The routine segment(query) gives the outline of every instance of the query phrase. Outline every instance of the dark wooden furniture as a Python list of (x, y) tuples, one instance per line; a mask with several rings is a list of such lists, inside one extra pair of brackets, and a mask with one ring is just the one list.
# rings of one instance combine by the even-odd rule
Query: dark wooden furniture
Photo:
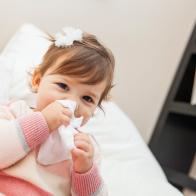
[(155, 127), (153, 134), (149, 143), (149, 147), (161, 165), (166, 174), (169, 181), (180, 190), (183, 190), (183, 188), (188, 188), (192, 190), (196, 191), (196, 181), (188, 175), (196, 150), (196, 105), (190, 105), (195, 72), (196, 68), (196, 23), (195, 25), (177, 71), (170, 89)]

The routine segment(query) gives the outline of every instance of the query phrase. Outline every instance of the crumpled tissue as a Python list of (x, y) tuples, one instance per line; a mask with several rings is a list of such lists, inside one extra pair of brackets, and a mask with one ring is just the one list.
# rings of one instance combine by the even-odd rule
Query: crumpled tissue
[(74, 134), (79, 133), (76, 129), (80, 127), (81, 123), (82, 123), (83, 117), (79, 117), (79, 118), (74, 117), (74, 112), (76, 108), (77, 103), (71, 100), (56, 100), (65, 107), (71, 110), (73, 114), (70, 124), (66, 127), (62, 124), (58, 129), (58, 131), (53, 131), (45, 142), (41, 145), (37, 156), (37, 160), (40, 164), (45, 165), (49, 165), (57, 163), (66, 160), (71, 159), (71, 153), (70, 151), (75, 147), (74, 142)]

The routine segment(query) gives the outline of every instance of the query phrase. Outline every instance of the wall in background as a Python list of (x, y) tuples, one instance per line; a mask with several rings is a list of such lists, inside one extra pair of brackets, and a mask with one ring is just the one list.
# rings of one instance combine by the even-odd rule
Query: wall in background
[(116, 85), (112, 92), (113, 98), (123, 111), (133, 120), (146, 142), (149, 140), (152, 131), (177, 67), (193, 26), (196, 20), (196, 0), (102, 0), (74, 0), (70, 1), (66, 0), (57, 0), (53, 1), (45, 0), (40, 1), (36, 0), (22, 0), (16, 1), (6, 0), (0, 0), (0, 24), (1, 28), (0, 35), (0, 48), (2, 49), (5, 44), (21, 24), (25, 22), (31, 22), (38, 26), (44, 30), (53, 33), (57, 31), (63, 26), (75, 26), (97, 35), (113, 52), (116, 58), (116, 66), (115, 81)]

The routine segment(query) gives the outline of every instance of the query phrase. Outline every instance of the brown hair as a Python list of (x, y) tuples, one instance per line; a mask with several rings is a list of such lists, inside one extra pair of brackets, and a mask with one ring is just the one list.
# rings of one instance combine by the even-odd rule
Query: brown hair
[(113, 83), (113, 78), (115, 62), (114, 58), (110, 50), (104, 47), (97, 39), (94, 35), (83, 33), (82, 41), (74, 41), (70, 47), (59, 47), (55, 46), (55, 40), (51, 35), (50, 38), (52, 44), (44, 56), (42, 63), (38, 67), (38, 69), (42, 76), (43, 76), (46, 71), (53, 65), (57, 64), (57, 68), (53, 71), (54, 75), (56, 73), (77, 77), (79, 76), (82, 80), (82, 83), (91, 85), (96, 84), (106, 79), (106, 86), (103, 92), (99, 101), (98, 106), (101, 107), (102, 100), (108, 100), (109, 92), (113, 86), (112, 81)]

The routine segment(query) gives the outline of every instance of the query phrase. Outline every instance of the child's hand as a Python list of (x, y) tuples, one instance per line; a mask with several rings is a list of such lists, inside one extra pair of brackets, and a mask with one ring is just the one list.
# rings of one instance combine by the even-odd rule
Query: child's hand
[(67, 108), (66, 108), (59, 103), (55, 101), (48, 105), (41, 111), (47, 122), (49, 129), (50, 133), (51, 132), (55, 130), (61, 125), (68, 126), (70, 122), (72, 114), (72, 112)]
[(73, 161), (73, 165), (74, 171), (80, 173), (84, 173), (90, 170), (93, 164), (94, 148), (89, 136), (87, 134), (83, 133), (78, 133), (74, 135), (74, 140), (76, 148), (74, 148), (71, 152)]

